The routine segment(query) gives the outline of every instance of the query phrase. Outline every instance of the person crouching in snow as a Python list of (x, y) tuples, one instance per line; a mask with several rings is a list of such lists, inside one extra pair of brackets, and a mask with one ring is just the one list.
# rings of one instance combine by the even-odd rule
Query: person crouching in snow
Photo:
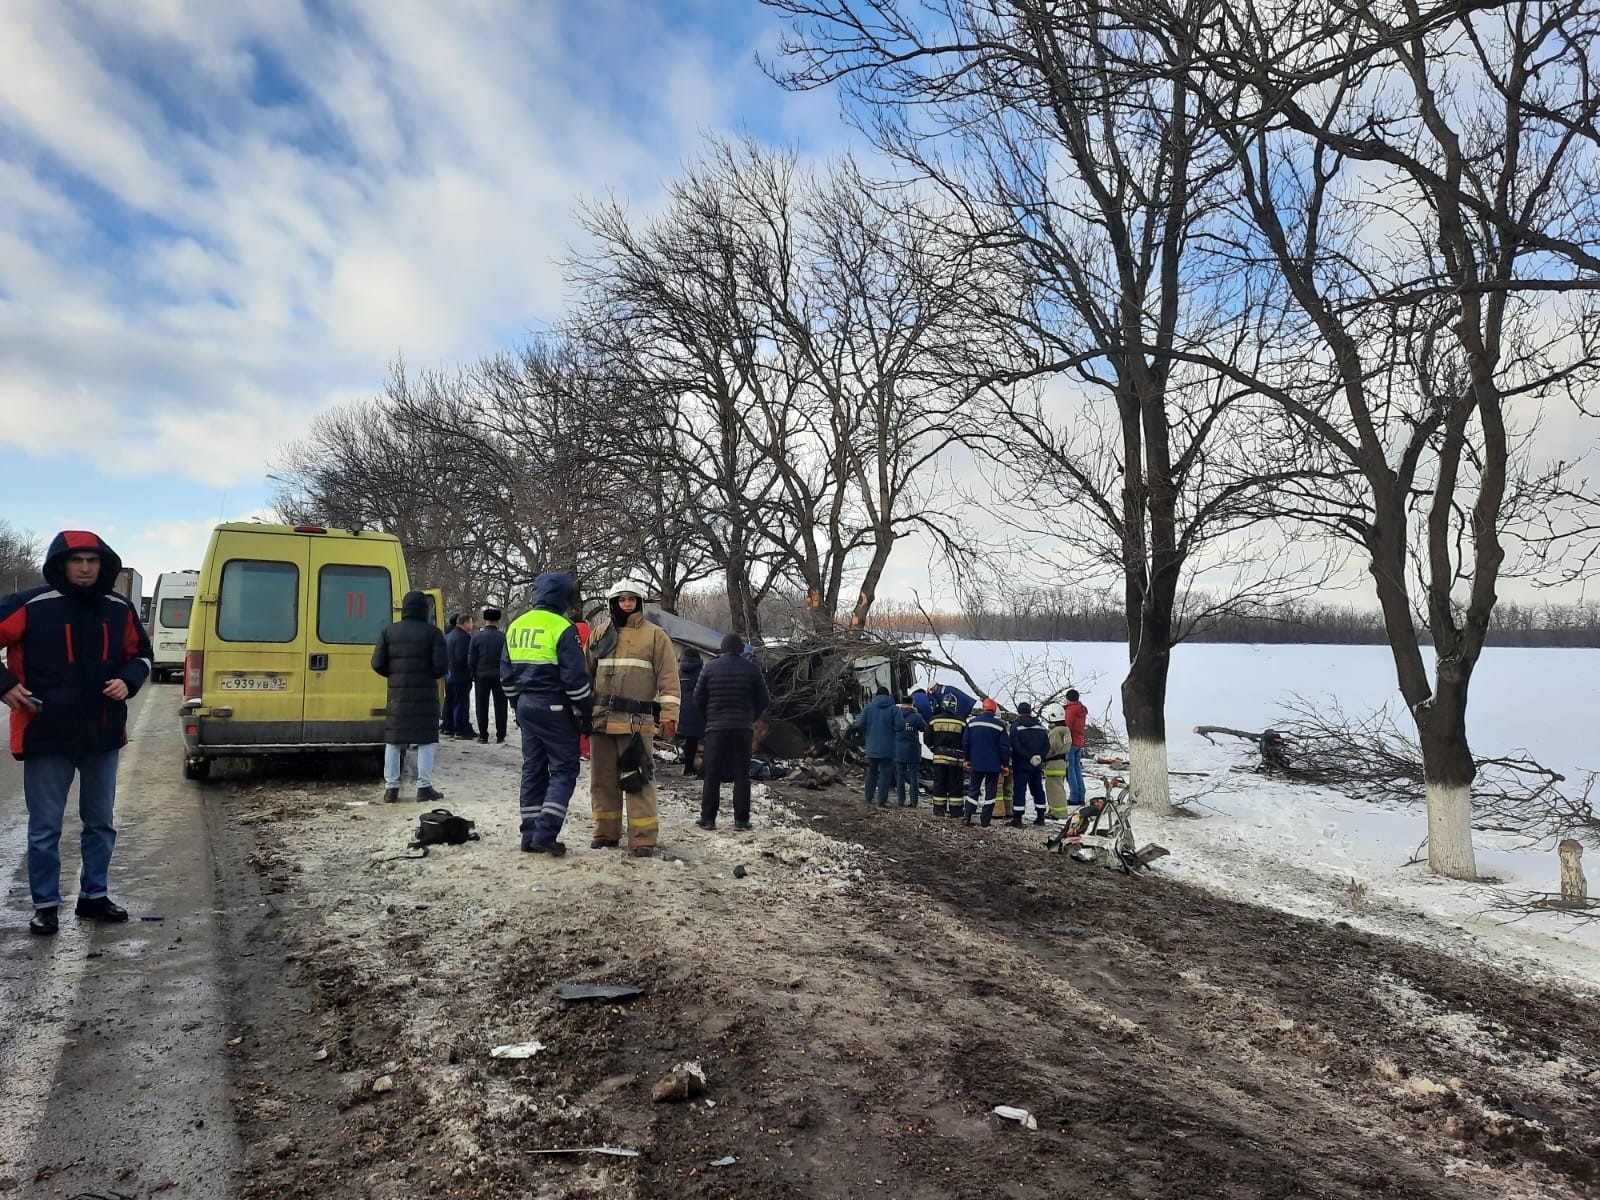
[(990, 825), (1001, 773), (1009, 773), (1012, 751), (1005, 725), (998, 715), (996, 701), (991, 697), (985, 697), (979, 709), (968, 719), (963, 738), (963, 752), (970, 775), (966, 791), (963, 824), (971, 825), (973, 814), (981, 812), (980, 825)]

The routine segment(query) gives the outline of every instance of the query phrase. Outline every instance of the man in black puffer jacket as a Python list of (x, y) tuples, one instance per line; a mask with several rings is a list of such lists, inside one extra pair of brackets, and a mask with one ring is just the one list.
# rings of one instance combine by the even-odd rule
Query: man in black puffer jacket
[(697, 824), (704, 829), (714, 828), (720, 801), (720, 784), (731, 780), (736, 831), (750, 830), (750, 764), (755, 720), (765, 709), (771, 698), (758, 664), (744, 656), (744, 640), (732, 632), (722, 639), (720, 656), (703, 666), (693, 694), (704, 720), (702, 814)]
[(439, 736), (439, 709), (438, 682), (447, 672), (447, 654), (444, 634), (427, 619), (427, 596), (421, 591), (409, 591), (402, 600), (401, 620), (386, 627), (380, 635), (372, 657), (372, 669), (388, 681), (385, 729), (384, 801), (396, 802), (405, 746), (418, 745), (418, 801), (442, 800), (443, 794), (432, 787), (432, 773)]
[(108, 897), (108, 871), (116, 839), (113, 817), (119, 749), (127, 742), (127, 704), (151, 674), (151, 646), (133, 607), (113, 590), (122, 566), (119, 558), (95, 533), (65, 530), (52, 539), (43, 568), (44, 584), (0, 599), (0, 643), (8, 658), (0, 670), (0, 699), (10, 710), (11, 751), (23, 764), (23, 792), (28, 814), (27, 868), (34, 912), (29, 931), (43, 936), (57, 933), (60, 898), (60, 842), (69, 788), (77, 775), (81, 821), (81, 868), (76, 915), (98, 921), (125, 922), (129, 914)]

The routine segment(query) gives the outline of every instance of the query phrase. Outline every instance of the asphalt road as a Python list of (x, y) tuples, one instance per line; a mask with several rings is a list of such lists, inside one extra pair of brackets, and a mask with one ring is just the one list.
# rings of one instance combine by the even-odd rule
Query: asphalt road
[(97, 926), (72, 917), (78, 870), (76, 800), (71, 801), (62, 847), (63, 919), (56, 938), (33, 937), (26, 928), (31, 911), (25, 868), (26, 820), (20, 763), (0, 754), (0, 868), (8, 886), (0, 918), (0, 1197), (189, 1197), (220, 1200), (235, 1194), (239, 1156), (223, 1052), (228, 1039), (209, 844), (198, 785), (181, 780), (176, 686), (151, 684), (134, 700), (130, 743), (122, 755), (116, 812), (119, 839), (111, 867), (111, 895), (132, 914), (128, 925)]

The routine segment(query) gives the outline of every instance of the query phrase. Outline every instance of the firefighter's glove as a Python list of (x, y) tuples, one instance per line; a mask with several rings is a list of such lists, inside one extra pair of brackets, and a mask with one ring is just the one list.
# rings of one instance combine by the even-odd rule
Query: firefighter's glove
[(1011, 773), (1011, 768), (1007, 766), (1002, 767), (1000, 772), (1002, 776), (1009, 776)]
[(667, 740), (672, 740), (676, 735), (678, 723), (676, 719), (664, 718), (660, 722), (660, 731), (663, 737)]
[(1034, 755), (1029, 760), (1029, 765), (1032, 767), (1039, 767), (1042, 763), (1042, 756), (1038, 755)]

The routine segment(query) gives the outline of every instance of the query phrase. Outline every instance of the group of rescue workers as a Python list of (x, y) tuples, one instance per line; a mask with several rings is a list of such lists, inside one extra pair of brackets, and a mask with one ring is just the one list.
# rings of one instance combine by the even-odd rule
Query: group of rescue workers
[(1050, 818), (1063, 820), (1087, 799), (1082, 766), (1088, 712), (1076, 689), (1065, 692), (1066, 702), (1046, 705), (1042, 723), (1029, 702), (1017, 703), (1015, 714), (1003, 714), (992, 696), (980, 701), (952, 686), (936, 684), (928, 689), (918, 689), (895, 704), (887, 688), (880, 687), (856, 719), (855, 728), (863, 733), (867, 758), (865, 799), (887, 809), (892, 786), (898, 807), (918, 807), (924, 738), (932, 759), (931, 809), (937, 815), (960, 816), (964, 824), (990, 825), (998, 805), (1011, 826), (1022, 826), (1031, 798), (1036, 825)]
[[(727, 634), (716, 659), (703, 665), (687, 654), (683, 672), (669, 634), (644, 614), (648, 585), (626, 578), (607, 590), (607, 610), (593, 627), (569, 619), (578, 593), (571, 575), (552, 571), (536, 577), (529, 608), (499, 633), (499, 610), (484, 610), (485, 630), (472, 639), (472, 649), (500, 648), (497, 686), (514, 706), (522, 747), (519, 795), (521, 850), (558, 856), (568, 849), (560, 838), (584, 758), (588, 759), (594, 830), (591, 849), (622, 848), (640, 858), (656, 853), (660, 827), (654, 772), (655, 739), (674, 740), (683, 716), (686, 774), (698, 769), (703, 781), (700, 827), (714, 829), (722, 783), (733, 784), (734, 829), (750, 829), (750, 769), (754, 725), (770, 699), (765, 683), (740, 636)], [(855, 721), (865, 736), (867, 801), (887, 807), (892, 786), (902, 807), (918, 808), (924, 737), (932, 759), (932, 811), (989, 826), (998, 804), (1011, 825), (1021, 826), (1031, 798), (1036, 825), (1086, 802), (1081, 760), (1088, 712), (1074, 689), (1044, 711), (1046, 726), (1025, 702), (1003, 715), (992, 697), (979, 702), (956, 687), (936, 684), (895, 702), (881, 687)], [(383, 631), (372, 664), (389, 682), (385, 800), (397, 800), (401, 760), (407, 743), (418, 745), (418, 800), (443, 798), (431, 784), (438, 678), (476, 685), (483, 702), (487, 653), (463, 653), (460, 670), (451, 671), (445, 637), (426, 620), (425, 596), (414, 592), (404, 599), (401, 621)], [(457, 687), (444, 714), (456, 735), (487, 741), (487, 713), (481, 707), (476, 735), (467, 723), (467, 689)], [(451, 634), (464, 643), (471, 624), (457, 619)]]

